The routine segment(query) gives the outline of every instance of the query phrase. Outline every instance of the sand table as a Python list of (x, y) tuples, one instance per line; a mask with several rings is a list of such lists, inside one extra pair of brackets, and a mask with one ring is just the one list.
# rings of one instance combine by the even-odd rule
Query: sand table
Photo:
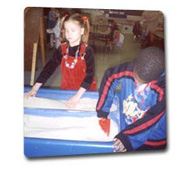
[(106, 133), (104, 133), (99, 124), (99, 118), (92, 116), (94, 117), (50, 117), (38, 116), (24, 114), (24, 136), (27, 137), (41, 138), (54, 139), (76, 140), (85, 141), (111, 141), (118, 132), (118, 128), (116, 124), (113, 120), (111, 120), (110, 133), (108, 137)]
[[(29, 97), (28, 99), (24, 98), (24, 107), (32, 108), (36, 108), (53, 109), (71, 110), (73, 110), (78, 111), (76, 110), (89, 111), (96, 111), (96, 109), (97, 99), (86, 98), (82, 98), (76, 106), (77, 107), (72, 108), (68, 107), (65, 103), (67, 102), (64, 100), (56, 100), (43, 98), (35, 97)], [(110, 110), (110, 112), (116, 111), (117, 108), (115, 104), (113, 104)]]

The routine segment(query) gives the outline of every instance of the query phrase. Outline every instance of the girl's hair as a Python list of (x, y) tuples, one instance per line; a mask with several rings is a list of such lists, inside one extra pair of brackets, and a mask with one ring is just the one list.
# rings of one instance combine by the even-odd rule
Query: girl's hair
[(84, 33), (81, 38), (81, 43), (87, 43), (89, 38), (89, 33), (90, 27), (88, 18), (86, 16), (82, 16), (81, 14), (76, 13), (71, 15), (66, 14), (61, 20), (60, 36), (60, 40), (63, 44), (63, 42), (67, 42), (67, 40), (65, 36), (65, 32), (64, 23), (67, 21), (73, 21), (77, 22), (80, 26), (82, 28), (84, 28)]

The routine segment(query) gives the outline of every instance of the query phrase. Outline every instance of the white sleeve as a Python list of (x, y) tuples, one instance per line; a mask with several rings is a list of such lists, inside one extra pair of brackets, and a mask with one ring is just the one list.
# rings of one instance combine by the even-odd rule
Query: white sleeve
[(121, 32), (120, 34), (120, 38), (119, 42), (122, 43), (124, 42), (124, 36)]
[(53, 31), (56, 37), (58, 38), (60, 33), (60, 20), (58, 20), (54, 28), (53, 27)]

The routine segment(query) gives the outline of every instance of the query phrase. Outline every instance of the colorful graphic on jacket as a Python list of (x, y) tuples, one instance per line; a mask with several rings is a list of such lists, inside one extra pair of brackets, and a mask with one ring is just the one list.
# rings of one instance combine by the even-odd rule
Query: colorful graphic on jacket
[(135, 100), (132, 94), (128, 96), (126, 100), (123, 101), (123, 113), (125, 116), (125, 120), (128, 125), (133, 123), (137, 121), (138, 119), (143, 118), (141, 117), (145, 114), (143, 113), (147, 110), (142, 110), (140, 109), (138, 104)]

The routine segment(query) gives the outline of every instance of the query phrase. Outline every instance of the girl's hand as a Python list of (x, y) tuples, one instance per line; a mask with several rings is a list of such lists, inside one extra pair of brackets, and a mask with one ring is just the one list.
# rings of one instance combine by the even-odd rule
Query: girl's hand
[(31, 97), (35, 97), (37, 93), (37, 92), (42, 85), (42, 83), (36, 83), (32, 88), (32, 89), (25, 93), (24, 96), (26, 98)]
[(37, 92), (35, 89), (32, 89), (30, 90), (24, 94), (24, 96), (25, 98), (34, 97), (36, 96)]
[(75, 95), (69, 99), (66, 103), (67, 106), (70, 107), (75, 107), (78, 103), (83, 94), (86, 92), (86, 89), (85, 89), (81, 87), (80, 88), (77, 92), (76, 95)]
[(67, 106), (70, 107), (75, 107), (78, 103), (80, 99), (80, 98), (77, 94), (75, 95), (69, 99), (66, 103)]

